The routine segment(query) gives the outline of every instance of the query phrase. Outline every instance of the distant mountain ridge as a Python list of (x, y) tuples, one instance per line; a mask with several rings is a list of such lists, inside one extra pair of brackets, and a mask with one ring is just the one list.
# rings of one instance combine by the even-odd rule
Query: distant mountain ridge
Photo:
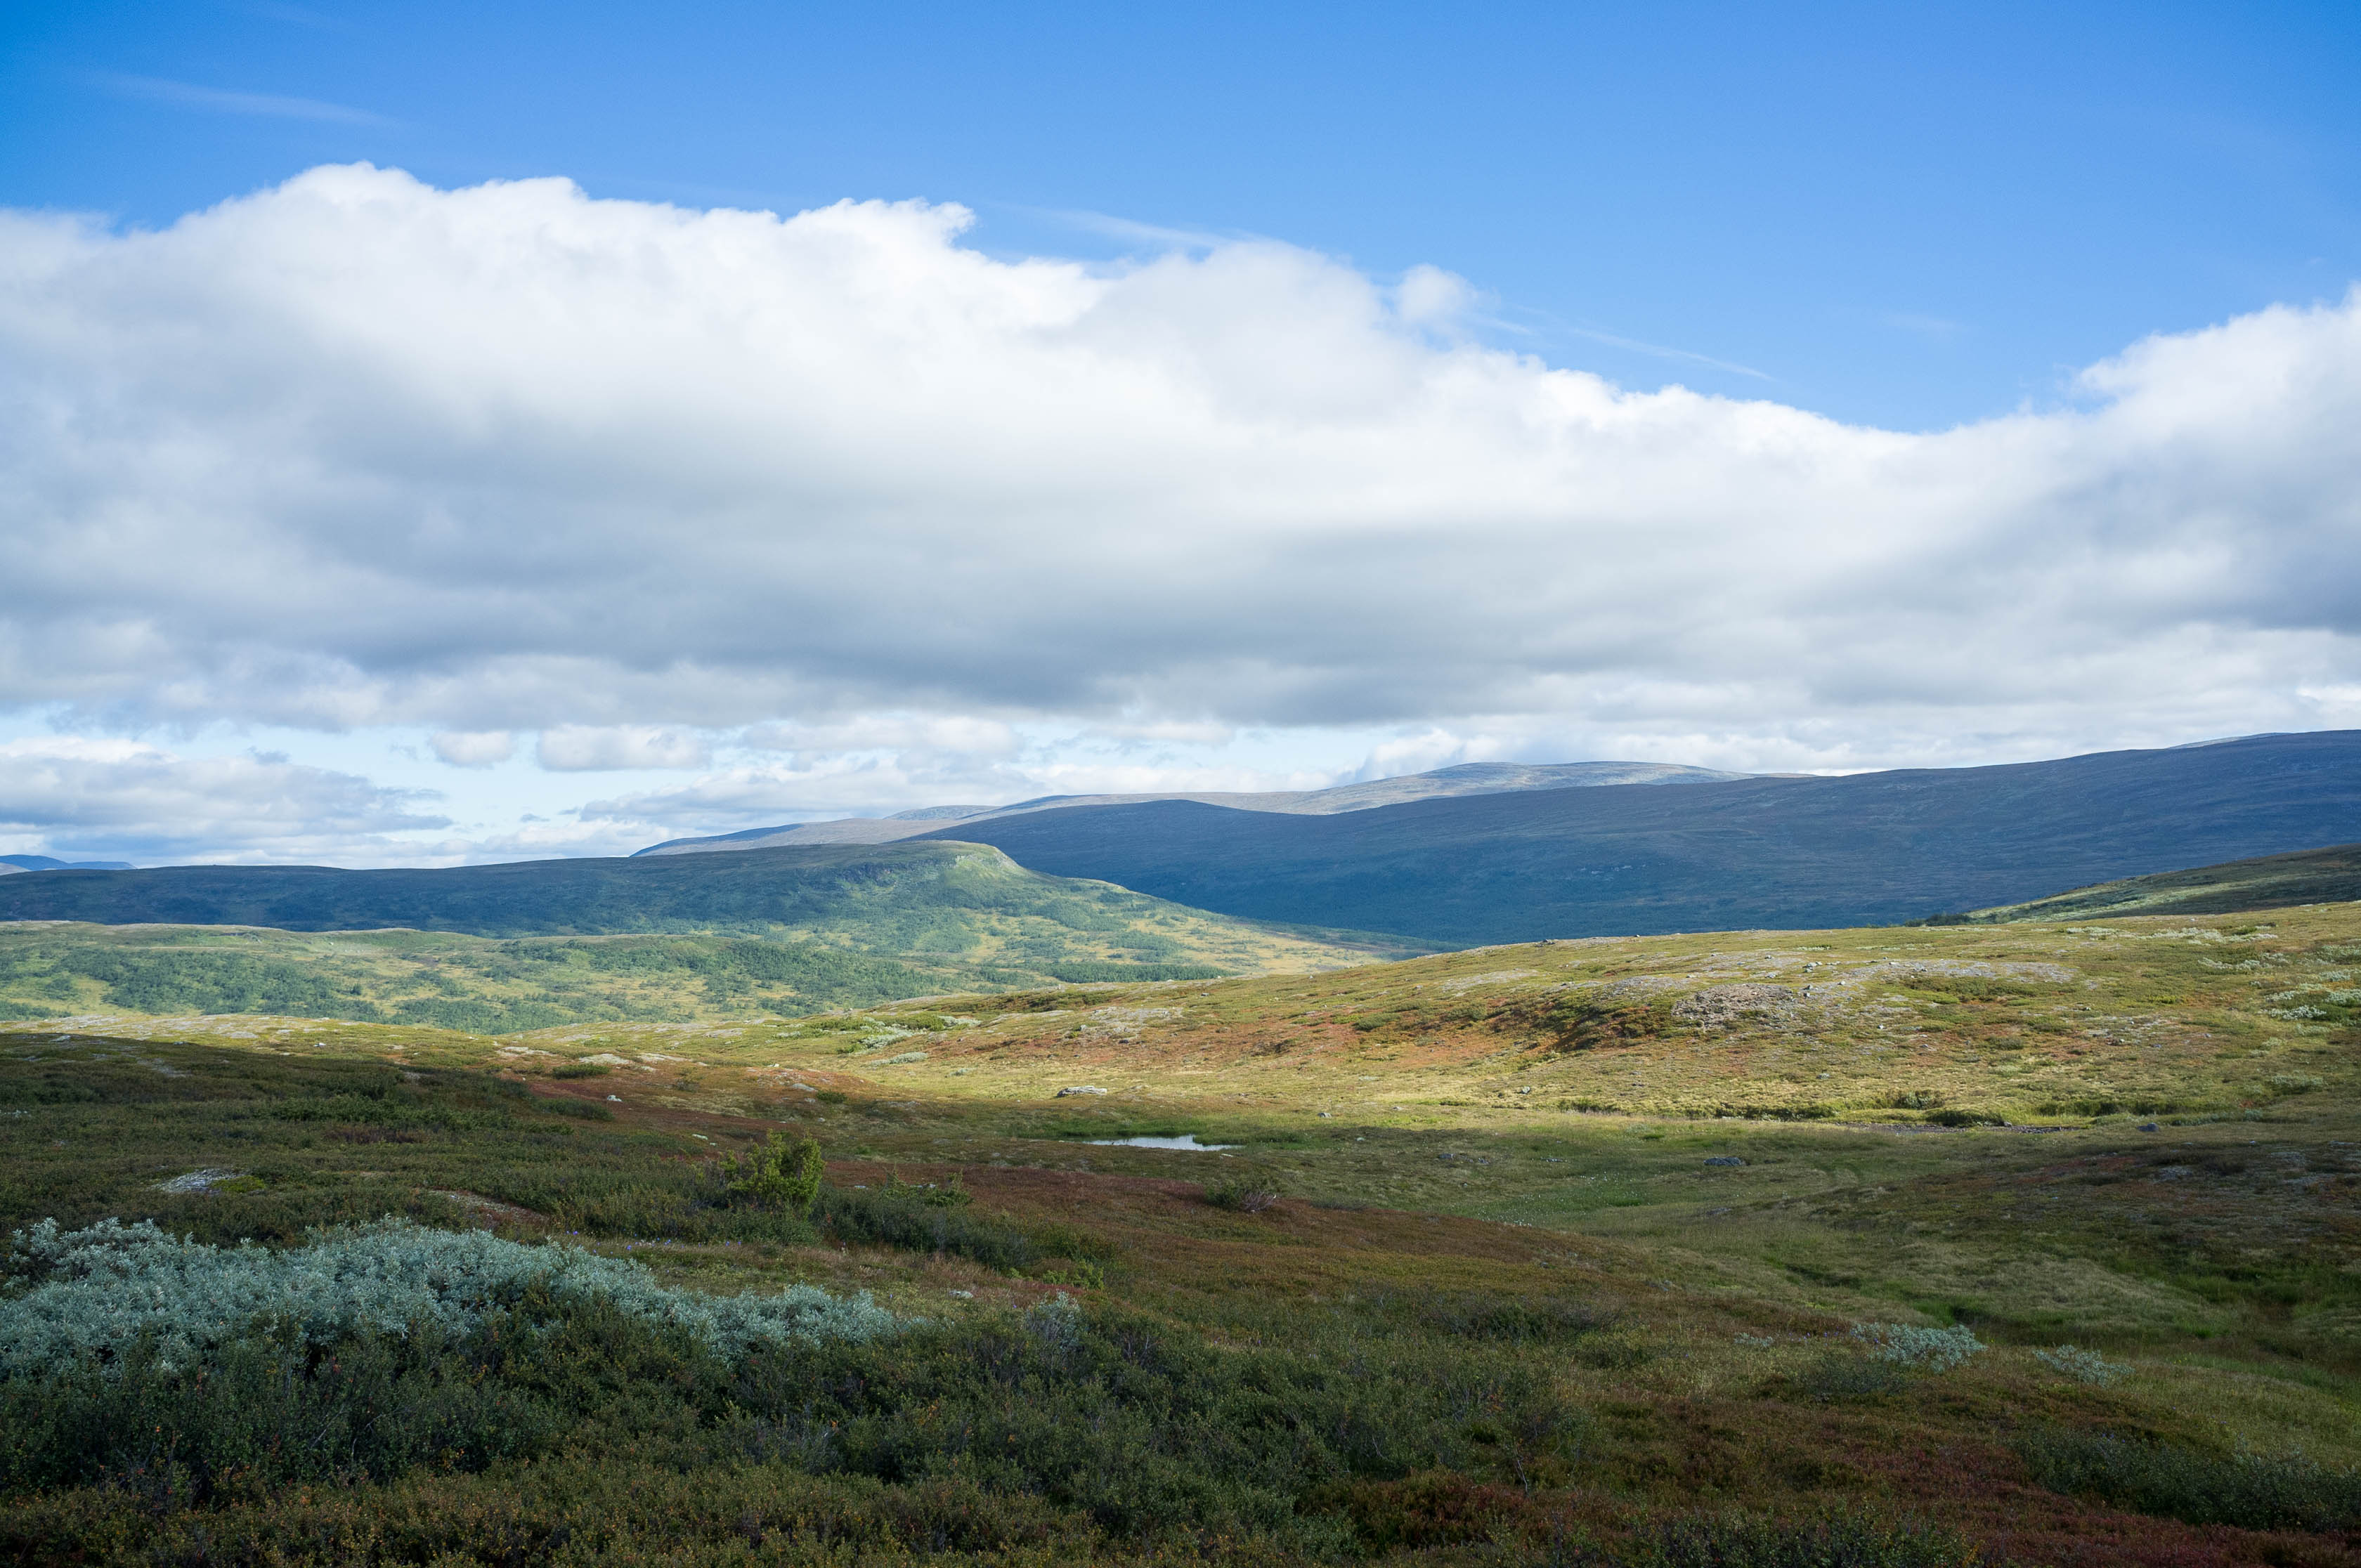
[(130, 862), (115, 861), (69, 861), (40, 854), (0, 854), (0, 874), (17, 872), (59, 870), (94, 871), (120, 871), (132, 869)]
[(2361, 840), (2361, 730), (2248, 737), (2202, 745), (1977, 768), (1897, 771), (1838, 777), (1757, 777), (1666, 789), (1615, 785), (1435, 798), (1322, 817), (1243, 811), (1184, 801), (1064, 808), (951, 825), (922, 837), (991, 843), (1037, 871), (1107, 881), (1181, 904), (1251, 918), (1381, 932), (1459, 946), (1568, 937), (1744, 928), (1817, 928), (1893, 923), (1948, 910), (1989, 909), (2099, 883)]
[(1521, 791), (1633, 784), (1669, 784), (1730, 781), (1751, 776), (1677, 764), (1609, 761), (1555, 764), (1466, 763), (1418, 773), (1309, 791), (1287, 792), (1178, 792), (1159, 794), (1049, 795), (999, 806), (960, 805), (924, 807), (874, 818), (857, 817), (748, 829), (725, 835), (668, 840), (634, 852), (638, 857), (825, 843), (884, 843), (919, 836), (938, 822), (989, 820), (1047, 810), (1180, 800), (1246, 811), (1300, 815), (1326, 815), (1379, 807), (1418, 799)]

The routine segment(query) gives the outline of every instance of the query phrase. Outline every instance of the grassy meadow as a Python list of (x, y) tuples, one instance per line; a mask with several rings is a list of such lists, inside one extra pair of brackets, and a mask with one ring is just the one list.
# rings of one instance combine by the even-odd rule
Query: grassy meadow
[[(0, 1033), (0, 1227), (147, 1219), (199, 1242), (313, 1247), (384, 1217), (645, 1263), (652, 1290), (867, 1293), (905, 1326), (884, 1338), (714, 1344), (660, 1317), (524, 1287), (460, 1329), (235, 1342), (197, 1367), (133, 1346), (100, 1368), (2, 1378), (0, 1551), (24, 1562), (1248, 1562), (2325, 1564), (2361, 1561), (2361, 905), (2326, 905), (2244, 915), (1550, 942), (1290, 975), (945, 995), (797, 1017), (752, 1014), (470, 1031), (328, 1017), (85, 1012)], [(808, 1214), (745, 1201), (731, 1168), (776, 1134), (818, 1140), (828, 1181)], [(1188, 1134), (1219, 1150), (1112, 1146), (1090, 1139)], [(20, 1255), (0, 1312), (53, 1278)]]

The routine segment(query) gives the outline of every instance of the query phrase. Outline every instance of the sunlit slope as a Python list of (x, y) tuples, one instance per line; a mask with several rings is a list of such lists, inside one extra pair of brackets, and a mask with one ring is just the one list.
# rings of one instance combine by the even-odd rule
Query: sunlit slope
[(2351, 841), (2361, 820), (2361, 731), (2327, 731), (1993, 767), (1900, 771), (1833, 778), (1765, 778), (1663, 787), (1623, 785), (1427, 800), (1328, 816), (1289, 816), (1180, 802), (1051, 810), (939, 829), (935, 836), (997, 844), (1023, 864), (1060, 875), (1095, 877), (1202, 908), (1250, 917), (1403, 933), (1455, 946), (1537, 938), (1752, 927), (1815, 928), (1892, 922), (2043, 896), (2067, 886)]
[[(779, 850), (683, 861), (550, 862), (448, 872), (308, 874), (240, 867), (10, 879), (54, 885), (61, 895), (36, 905), (123, 922), (205, 917), (205, 925), (30, 923), (0, 926), (0, 1017), (68, 1016), (86, 1013), (286, 1015), (502, 1032), (566, 1024), (796, 1014), (953, 990), (1301, 970), (1367, 961), (1371, 948), (1191, 911), (1112, 887), (1029, 873), (988, 849), (931, 845), (870, 850)], [(564, 935), (485, 937), (470, 927)]]
[(2361, 844), (2345, 844), (2323, 849), (2258, 858), (2107, 883), (2025, 903), (1980, 910), (1955, 918), (1973, 922), (2079, 919), (2132, 915), (2202, 914), (2272, 909), (2361, 898)]
[[(1442, 1493), (1431, 1467), (1404, 1481), (1409, 1500), (1479, 1499), (1484, 1531), (1522, 1508), (1539, 1562), (1564, 1511), (1694, 1507), (1696, 1475), (1713, 1477), (1712, 1504), (1808, 1519), (1856, 1508), (1958, 1522), (2004, 1561), (2120, 1566), (2329, 1561), (2352, 1519), (2353, 1402), (2361, 1360), (2361, 1175), (2347, 970), (2361, 956), (2361, 911), (2349, 905), (2261, 916), (1540, 944), (1315, 975), (983, 994), (808, 1019), (587, 1024), (491, 1038), (412, 1026), (294, 1019), (124, 1019), (0, 1029), (0, 1225), (153, 1217), (170, 1233), (297, 1243), (316, 1227), (393, 1213), (648, 1261), (666, 1286), (730, 1292), (815, 1282), (963, 1334), (928, 1365), (996, 1370), (1018, 1335), (1000, 1315), (1067, 1296), (1122, 1333), (1081, 1375), (1242, 1365), (1278, 1347), (1338, 1373), (1357, 1409), (1420, 1367), (1445, 1398), (1378, 1409), (1440, 1409), (1459, 1433), (1477, 1374), (1569, 1401), (1562, 1421), (1479, 1428), (1459, 1460), (1484, 1488)], [(635, 1431), (588, 1428), (585, 1458), (417, 1483), (506, 1488), (560, 1519), (554, 1473), (607, 1520), (628, 1491), (671, 1550), (685, 1509), (734, 1552), (742, 1477), (802, 1479), (726, 1429), (718, 1463), (680, 1474), (684, 1420), (647, 1458)], [(784, 1236), (774, 1215), (724, 1201), (719, 1162), (784, 1131), (820, 1140), (835, 1197), (858, 1212), (961, 1195), (978, 1227)], [(2122, 1452), (2125, 1433), (2158, 1442), (2189, 1486), (2116, 1503), (2079, 1496), (2074, 1456)], [(1972, 1332), (1978, 1350), (1952, 1367), (1879, 1361), (1853, 1324)], [(962, 1435), (911, 1367), (929, 1339), (848, 1386), (915, 1390), (909, 1431)], [(2243, 1481), (2331, 1510), (2296, 1534), (2279, 1512), (2182, 1515)], [(205, 1527), (181, 1555), (200, 1556), (238, 1519), (183, 1507), (157, 1519), (125, 1508), (126, 1533)], [(366, 1488), (333, 1497), (336, 1520), (396, 1508), (412, 1540), (423, 1505)], [(1224, 1150), (1093, 1146), (1083, 1139), (1187, 1131)], [(1507, 1441), (1563, 1429), (1579, 1440), (1550, 1471)], [(456, 1541), (503, 1497), (488, 1489), (449, 1504)], [(634, 1384), (595, 1355), (600, 1384), (654, 1398), (679, 1364)], [(52, 1507), (60, 1541), (99, 1505), (78, 1495)], [(1512, 1352), (1539, 1375), (1528, 1385), (1495, 1378)], [(799, 1361), (789, 1417), (815, 1397)], [(1254, 1212), (1221, 1198), (1278, 1192)]]
[(1072, 1084), (1106, 1088), (1109, 1111), (1285, 1105), (1357, 1118), (1476, 1118), (1614, 1113), (1659, 1116), (1955, 1124), (2073, 1122), (2112, 1116), (2214, 1116), (2361, 1091), (2361, 1006), (2351, 979), (2361, 958), (2361, 905), (2340, 905), (2252, 916), (2065, 926), (1754, 933), (1523, 945), (1320, 975), (1116, 991), (1049, 1016), (1004, 1013), (926, 1042), (927, 1061), (873, 1075), (917, 1091), (1042, 1100)]
[(703, 1022), (597, 1021), (474, 1043), (430, 1029), (196, 1019), (109, 1024), (126, 1035), (370, 1042), (547, 1069), (580, 1054), (694, 1058), (753, 1069), (730, 1091), (749, 1111), (784, 1091), (774, 1067), (863, 1093), (1005, 1108), (1056, 1123), (1343, 1117), (1380, 1124), (1499, 1124), (1598, 1113), (1780, 1122), (1960, 1125), (2083, 1123), (2110, 1117), (2206, 1118), (2349, 1100), (2361, 1086), (2361, 1014), (2350, 979), (2361, 954), (2361, 905), (2336, 905), (2264, 916), (1675, 937), (1525, 945), (1315, 973), (956, 997), (821, 1019), (763, 1021), (749, 1007)]

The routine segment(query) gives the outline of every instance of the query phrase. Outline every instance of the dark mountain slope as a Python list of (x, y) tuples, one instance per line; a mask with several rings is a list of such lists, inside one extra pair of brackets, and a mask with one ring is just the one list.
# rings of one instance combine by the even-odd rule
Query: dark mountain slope
[(1334, 816), (1278, 816), (1178, 802), (1056, 810), (945, 828), (928, 836), (995, 844), (1023, 864), (1054, 874), (1102, 879), (1181, 903), (1249, 917), (1399, 933), (1454, 944), (1737, 927), (1815, 927), (1878, 923), (2024, 900), (2073, 885), (2361, 839), (2361, 731), (2331, 731), (1973, 769), (1908, 770), (1828, 779), (1766, 778), (1664, 788), (1613, 786), (1428, 800)]

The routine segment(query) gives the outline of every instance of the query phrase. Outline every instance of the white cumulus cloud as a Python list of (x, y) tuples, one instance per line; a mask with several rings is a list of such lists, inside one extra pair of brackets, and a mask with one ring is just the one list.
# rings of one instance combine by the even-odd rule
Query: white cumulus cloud
[(555, 771), (610, 771), (638, 769), (686, 769), (705, 766), (710, 760), (710, 746), (697, 735), (674, 727), (638, 725), (592, 726), (566, 724), (542, 733), (535, 752), (542, 767)]
[(514, 736), (506, 730), (467, 732), (447, 731), (434, 733), (428, 742), (436, 757), (444, 762), (456, 766), (475, 768), (487, 767), (510, 760), (515, 752)]
[(1395, 727), (1400, 762), (1536, 750), (1772, 767), (1960, 762), (2355, 721), (2361, 642), (2361, 293), (2147, 340), (2079, 377), (2059, 404), (1923, 434), (1850, 426), (1777, 403), (1624, 389), (1468, 336), (1473, 290), (1434, 268), (1389, 282), (1268, 240), (1217, 241), (1117, 268), (991, 257), (962, 244), (959, 207), (855, 201), (789, 216), (592, 199), (556, 179), (438, 191), (395, 170), (327, 167), (149, 233), (27, 212), (0, 214), (0, 707), (47, 707), (83, 731), (159, 725), (417, 726), (446, 762), (483, 768), (526, 730), (550, 770), (703, 768), (731, 734), (753, 751), (684, 791), (728, 813), (791, 796), (912, 804), (901, 791), (1001, 777), (1020, 723), (1146, 738)]

